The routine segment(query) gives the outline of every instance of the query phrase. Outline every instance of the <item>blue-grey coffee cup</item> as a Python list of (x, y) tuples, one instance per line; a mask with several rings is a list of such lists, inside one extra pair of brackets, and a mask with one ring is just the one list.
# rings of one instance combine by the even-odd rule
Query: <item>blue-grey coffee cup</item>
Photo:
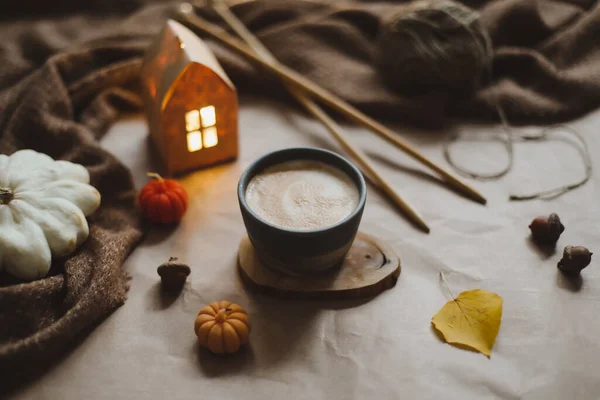
[[(242, 216), (248, 235), (257, 255), (261, 261), (270, 267), (294, 274), (311, 274), (323, 272), (340, 265), (351, 246), (357, 233), (365, 205), (367, 192), (365, 182), (361, 173), (352, 163), (340, 156), (327, 150), (312, 148), (290, 148), (269, 153), (252, 163), (241, 176), (238, 186), (238, 198)], [(262, 219), (252, 211), (246, 201), (246, 190), (251, 179), (268, 167), (291, 160), (311, 160), (323, 162), (344, 172), (352, 179), (359, 192), (358, 204), (351, 214), (334, 225), (314, 230), (297, 230), (275, 226)]]

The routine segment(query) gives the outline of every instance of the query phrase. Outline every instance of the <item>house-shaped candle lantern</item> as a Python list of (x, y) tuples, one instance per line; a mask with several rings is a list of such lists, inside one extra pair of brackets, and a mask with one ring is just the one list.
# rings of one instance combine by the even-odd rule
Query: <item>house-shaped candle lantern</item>
[(152, 140), (165, 165), (168, 174), (175, 174), (229, 160), (236, 159), (238, 151), (237, 116), (238, 109), (236, 89), (221, 67), (214, 55), (203, 41), (187, 28), (175, 21), (169, 20), (165, 27), (148, 50), (141, 72), (147, 116)]

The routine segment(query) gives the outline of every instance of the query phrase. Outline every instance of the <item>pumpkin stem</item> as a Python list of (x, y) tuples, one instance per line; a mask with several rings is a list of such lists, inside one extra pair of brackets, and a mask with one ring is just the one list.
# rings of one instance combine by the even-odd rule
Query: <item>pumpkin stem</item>
[(0, 188), (0, 204), (6, 205), (10, 203), (13, 199), (14, 198), (14, 194), (12, 190), (7, 188)]
[(161, 182), (164, 182), (164, 180), (160, 174), (152, 172), (148, 172), (147, 175), (149, 177), (157, 179)]
[(218, 311), (215, 317), (215, 320), (219, 323), (220, 323), (224, 322), (227, 318), (227, 313), (226, 315), (227, 309), (222, 309)]

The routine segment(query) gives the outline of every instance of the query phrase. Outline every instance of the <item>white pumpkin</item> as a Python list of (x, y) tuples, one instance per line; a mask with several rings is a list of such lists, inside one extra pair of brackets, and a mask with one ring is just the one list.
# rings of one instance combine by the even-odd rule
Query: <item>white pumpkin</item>
[(99, 207), (101, 197), (98, 191), (89, 185), (90, 175), (83, 166), (65, 161), (56, 161), (47, 155), (30, 150), (20, 150), (9, 156), (0, 154), (0, 270), (4, 269), (12, 275), (24, 280), (34, 280), (46, 276), (49, 270), (52, 258), (66, 256), (70, 254), (87, 239), (90, 231), (85, 217), (91, 214)]

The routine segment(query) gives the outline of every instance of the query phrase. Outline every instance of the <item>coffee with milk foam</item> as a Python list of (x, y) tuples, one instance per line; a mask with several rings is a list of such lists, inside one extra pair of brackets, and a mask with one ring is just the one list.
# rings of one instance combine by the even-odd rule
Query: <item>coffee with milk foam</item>
[(252, 178), (248, 185), (245, 195), (246, 201), (252, 211), (265, 221), (278, 227), (300, 230), (313, 230), (332, 226), (345, 218), (355, 210), (358, 204), (360, 195), (356, 185), (349, 176), (342, 171), (323, 162), (308, 160), (295, 160), (281, 163), (267, 168)]

